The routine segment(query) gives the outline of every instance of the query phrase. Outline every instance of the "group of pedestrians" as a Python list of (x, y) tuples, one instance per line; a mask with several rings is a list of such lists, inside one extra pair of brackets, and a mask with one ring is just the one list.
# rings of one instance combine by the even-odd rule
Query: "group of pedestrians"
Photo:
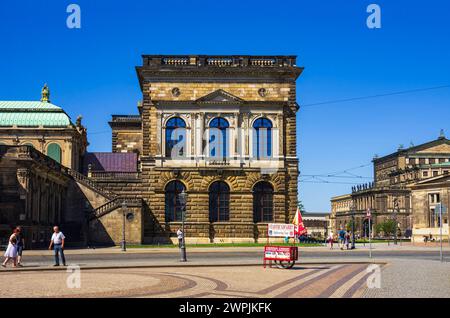
[[(338, 232), (337, 237), (340, 250), (344, 250), (344, 246), (347, 250), (351, 248), (351, 234), (349, 231), (345, 231), (342, 227)], [(333, 249), (335, 238), (332, 232), (331, 231), (329, 235), (327, 238), (327, 244), (330, 249)]]
[[(18, 225), (13, 231), (9, 238), (7, 247), (6, 251), (4, 255), (5, 259), (1, 266), (3, 267), (7, 267), (8, 263), (12, 262), (12, 268), (22, 267), (22, 255), (25, 244), (25, 239), (22, 232), (22, 228)], [(52, 235), (48, 249), (50, 250), (53, 248), (54, 252), (54, 256), (55, 262), (54, 266), (59, 266), (60, 262), (59, 257), (65, 267), (66, 266), (66, 262), (64, 253), (65, 235), (60, 231), (58, 226), (54, 226)]]
[(22, 260), (22, 253), (24, 245), (24, 238), (22, 234), (22, 230), (21, 227), (16, 227), (13, 232), (10, 236), (8, 241), (8, 245), (6, 251), (4, 255), (5, 258), (3, 264), (2, 262), (2, 267), (6, 267), (9, 262), (13, 262), (13, 267), (21, 267), (23, 266), (21, 262)]

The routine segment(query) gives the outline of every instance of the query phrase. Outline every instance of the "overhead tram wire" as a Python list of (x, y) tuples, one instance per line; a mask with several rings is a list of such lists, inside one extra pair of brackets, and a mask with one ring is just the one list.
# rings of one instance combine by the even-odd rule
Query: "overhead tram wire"
[(387, 93), (371, 95), (362, 96), (349, 98), (332, 100), (321, 102), (299, 105), (302, 107), (307, 107), (323, 105), (339, 103), (354, 101), (369, 99), (376, 98), (406, 94), (407, 94), (426, 91), (442, 89), (446, 88), (450, 88), (450, 85), (443, 85), (439, 86), (436, 86), (432, 87), (415, 89), (399, 91)]

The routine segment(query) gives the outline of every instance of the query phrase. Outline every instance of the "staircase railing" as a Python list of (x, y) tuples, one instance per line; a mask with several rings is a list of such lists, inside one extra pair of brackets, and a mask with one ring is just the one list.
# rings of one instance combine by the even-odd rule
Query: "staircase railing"
[(114, 193), (100, 186), (94, 181), (90, 179), (84, 175), (74, 170), (70, 169), (68, 169), (68, 174), (74, 178), (77, 181), (94, 190), (110, 200), (111, 200), (118, 196)]
[(121, 197), (116, 197), (110, 201), (94, 209), (90, 217), (91, 220), (97, 218), (99, 218), (111, 212), (116, 209), (121, 207), (123, 203), (125, 203), (127, 207), (141, 207), (142, 205), (142, 199), (127, 198)]

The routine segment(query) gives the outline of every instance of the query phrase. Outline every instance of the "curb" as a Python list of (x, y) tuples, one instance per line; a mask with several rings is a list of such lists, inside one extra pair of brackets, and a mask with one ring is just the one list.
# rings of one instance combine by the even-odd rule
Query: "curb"
[[(107, 266), (81, 266), (80, 270), (90, 270), (113, 269), (124, 269), (157, 268), (191, 268), (214, 267), (254, 267), (259, 266), (263, 267), (263, 262), (259, 263), (244, 263), (238, 264), (234, 263), (204, 264), (159, 264), (125, 265), (115, 266), (111, 265)], [(52, 267), (45, 267), (15, 268), (17, 269), (9, 268), (0, 270), (0, 275), (3, 271), (4, 273), (17, 272), (30, 272), (53, 271), (66, 271), (72, 265), (77, 265), (75, 264), (69, 264), (68, 266)], [(308, 262), (296, 263), (296, 265), (294, 266), (311, 265), (357, 264), (375, 264), (384, 265), (388, 262), (379, 260), (377, 261), (341, 261), (319, 262), (314, 261), (312, 262)]]

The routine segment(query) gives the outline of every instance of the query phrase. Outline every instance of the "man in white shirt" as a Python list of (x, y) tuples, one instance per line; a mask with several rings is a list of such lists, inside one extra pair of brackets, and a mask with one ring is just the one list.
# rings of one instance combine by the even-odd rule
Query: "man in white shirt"
[(178, 229), (177, 231), (177, 235), (179, 246), (180, 247), (181, 247), (183, 239), (184, 234), (181, 229)]
[(59, 254), (61, 255), (61, 259), (64, 267), (65, 265), (66, 267), (66, 262), (64, 254), (64, 249), (65, 237), (63, 233), (59, 231), (59, 227), (58, 226), (54, 226), (53, 231), (54, 229), (54, 232), (51, 238), (51, 241), (49, 246), (49, 250), (51, 250), (53, 244), (54, 249), (55, 261), (55, 262), (54, 266), (59, 266)]

